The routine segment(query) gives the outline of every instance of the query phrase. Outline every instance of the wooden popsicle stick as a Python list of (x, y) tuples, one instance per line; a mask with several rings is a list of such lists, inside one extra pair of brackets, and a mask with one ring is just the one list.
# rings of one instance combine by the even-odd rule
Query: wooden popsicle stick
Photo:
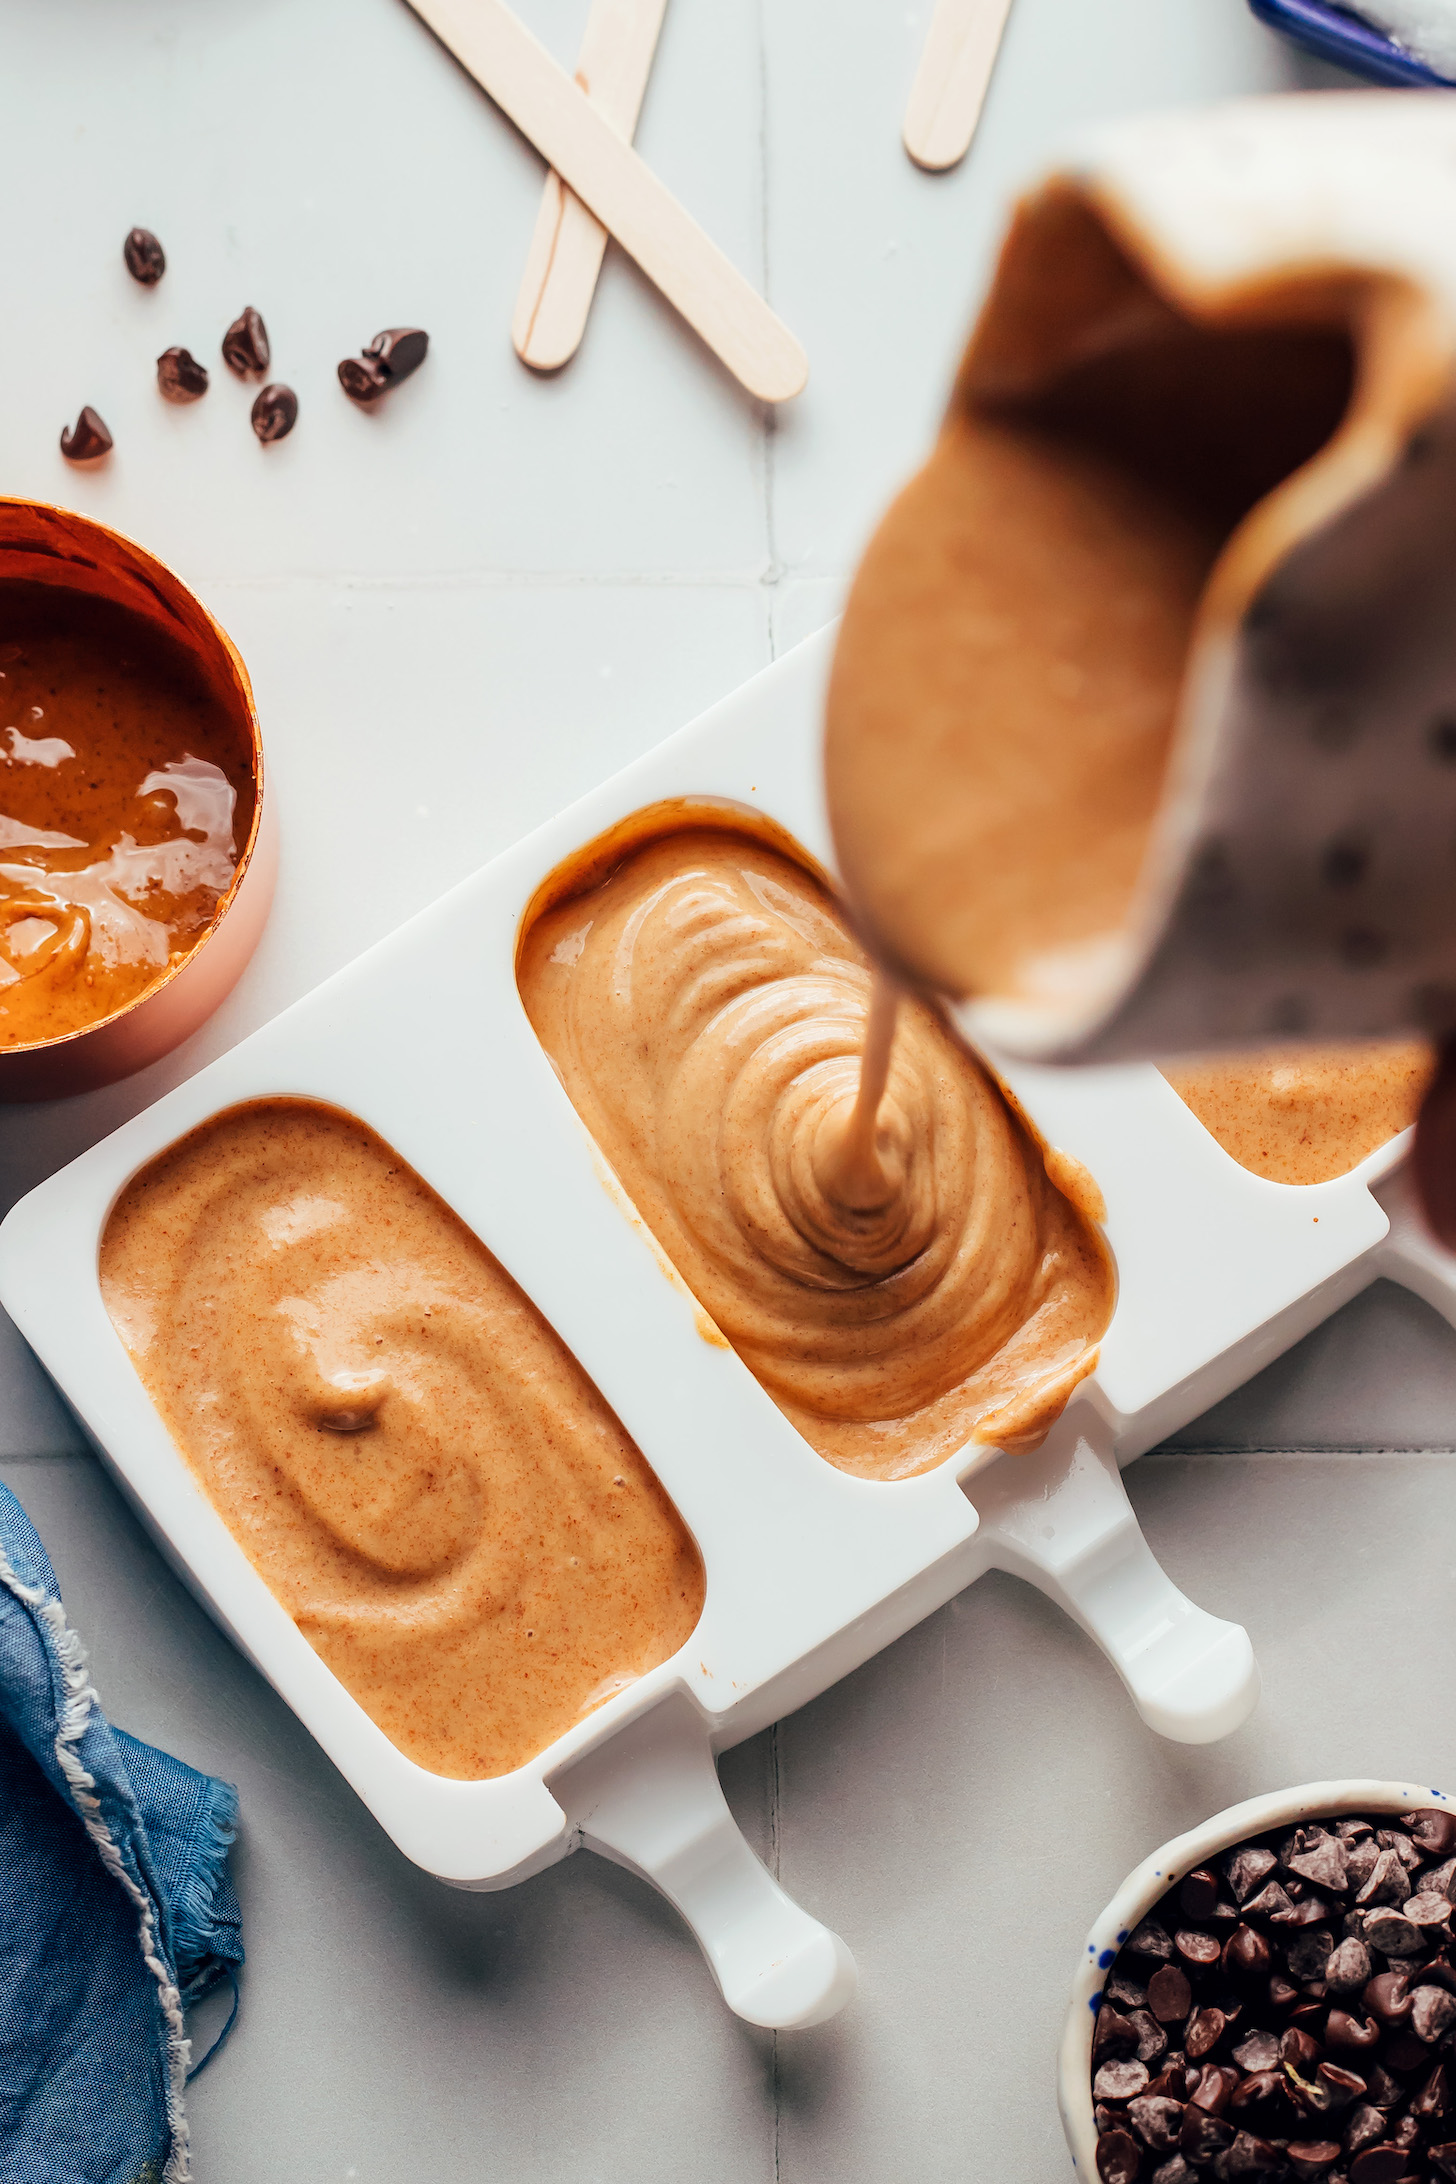
[[(553, 170), (547, 177), (512, 322), (512, 341), (523, 362), (543, 372), (560, 368), (576, 353), (585, 329), (605, 249), (607, 231)], [(665, 11), (666, 0), (594, 0), (578, 58), (576, 81), (591, 101), (629, 143), (635, 132)]]
[(966, 154), (978, 125), (1012, 0), (938, 0), (907, 106), (902, 137), (911, 159), (924, 168), (936, 171), (954, 166)]
[(408, 0), (411, 7), (581, 199), (750, 393), (765, 401), (780, 402), (798, 393), (807, 381), (807, 358), (795, 337), (579, 88), (500, 0)]

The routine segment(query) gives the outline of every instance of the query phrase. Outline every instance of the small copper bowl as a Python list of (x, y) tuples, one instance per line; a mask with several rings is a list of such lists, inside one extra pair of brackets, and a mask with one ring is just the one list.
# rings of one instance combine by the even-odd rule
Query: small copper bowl
[(0, 1051), (0, 1101), (28, 1101), (75, 1094), (123, 1078), (162, 1057), (198, 1029), (234, 985), (257, 944), (271, 903), (277, 863), (276, 824), (264, 787), (263, 747), (251, 686), (244, 664), (224, 631), (176, 575), (137, 545), (84, 516), (39, 502), (0, 498), (0, 580), (20, 580), (104, 598), (160, 628), (195, 660), (217, 701), (234, 722), (249, 763), (254, 795), (253, 820), (230, 886), (201, 937), (143, 993), (116, 1011), (78, 1030)]

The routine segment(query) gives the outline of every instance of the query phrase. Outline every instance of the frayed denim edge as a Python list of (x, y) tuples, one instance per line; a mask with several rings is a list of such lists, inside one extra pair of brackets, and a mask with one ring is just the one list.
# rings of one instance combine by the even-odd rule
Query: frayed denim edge
[(190, 2135), (182, 2097), (191, 2053), (178, 1989), (157, 1950), (155, 1915), (151, 1901), (126, 1870), (117, 1846), (101, 1815), (100, 1801), (94, 1794), (95, 1778), (86, 1770), (74, 1749), (86, 1731), (93, 1703), (99, 1708), (99, 1697), (85, 1667), (86, 1651), (68, 1623), (61, 1603), (19, 1579), (6, 1553), (0, 1548), (0, 1583), (42, 1620), (66, 1693), (53, 1749), (83, 1823), (107, 1871), (121, 1884), (137, 1912), (142, 1959), (155, 1979), (167, 2031), (166, 2115), (172, 2142), (161, 2184), (191, 2184)]

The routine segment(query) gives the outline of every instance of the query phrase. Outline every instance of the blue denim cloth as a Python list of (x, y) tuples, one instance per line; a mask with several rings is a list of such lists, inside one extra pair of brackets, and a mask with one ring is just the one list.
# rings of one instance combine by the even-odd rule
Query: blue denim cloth
[(41, 1541), (17, 1501), (0, 1486), (0, 2177), (4, 2184), (183, 2184), (191, 2175), (182, 2093), (191, 2060), (183, 2011), (242, 1963), (241, 1919), (226, 1862), (238, 1805), (235, 1790), (112, 1728), (103, 1715)]

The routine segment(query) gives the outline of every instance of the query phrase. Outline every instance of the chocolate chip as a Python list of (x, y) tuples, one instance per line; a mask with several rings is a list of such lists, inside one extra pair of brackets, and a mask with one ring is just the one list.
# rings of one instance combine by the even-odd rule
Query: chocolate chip
[(1456, 2021), (1456, 1998), (1440, 1987), (1423, 1984), (1416, 1987), (1412, 1996), (1411, 2029), (1419, 2038), (1433, 2045)]
[(1218, 1962), (1221, 1955), (1221, 1946), (1214, 1937), (1194, 1929), (1179, 1929), (1174, 1938), (1177, 1953), (1190, 1965), (1205, 1969)]
[(1272, 1918), (1288, 1912), (1293, 1908), (1292, 1900), (1278, 1881), (1272, 1881), (1247, 1901), (1243, 1908), (1246, 1917)]
[(1413, 1955), (1424, 1946), (1421, 1928), (1398, 1911), (1383, 1906), (1367, 1914), (1364, 1931), (1369, 1944), (1387, 1956), (1404, 1957)]
[(1359, 2104), (1350, 2113), (1344, 2133), (1344, 2147), (1347, 2153), (1354, 2154), (1385, 2139), (1386, 2121), (1381, 2112), (1367, 2101)]
[(1319, 2064), (1313, 2083), (1305, 2088), (1305, 2097), (1312, 2108), (1321, 2113), (1336, 2113), (1367, 2092), (1366, 2081), (1362, 2076), (1327, 2061)]
[(1419, 2090), (1411, 2099), (1409, 2112), (1422, 2119), (1435, 2119), (1444, 2115), (1450, 2102), (1445, 2065), (1437, 2063)]
[(1223, 2114), (1239, 2081), (1239, 2072), (1231, 2067), (1211, 2064), (1201, 2073), (1198, 2085), (1190, 2096), (1189, 2105), (1208, 2113)]
[(1164, 1927), (1151, 1920), (1144, 1920), (1133, 1932), (1125, 1946), (1134, 1955), (1166, 1961), (1173, 1957), (1173, 1944)]
[(1146, 2007), (1148, 2003), (1148, 1989), (1143, 1983), (1133, 1980), (1115, 1970), (1109, 1975), (1104, 1988), (1104, 1999), (1127, 2010), (1134, 2010)]
[(1366, 2054), (1377, 2046), (1382, 2036), (1381, 2026), (1374, 2018), (1357, 2019), (1340, 2009), (1331, 2009), (1327, 2019), (1324, 2037), (1327, 2046), (1337, 2052), (1356, 2055)]
[(1259, 1846), (1243, 1846), (1230, 1855), (1225, 1862), (1225, 1869), (1231, 1890), (1237, 1902), (1242, 1905), (1254, 1890), (1262, 1884), (1275, 1869), (1277, 1860), (1273, 1852)]
[(1279, 2062), (1279, 2040), (1272, 2032), (1263, 2029), (1250, 2033), (1239, 2046), (1233, 2050), (1233, 2060), (1245, 2071), (1255, 2074), (1274, 2070)]
[(1266, 2132), (1282, 2133), (1294, 2125), (1296, 2115), (1289, 2080), (1283, 2069), (1272, 2067), (1258, 2070), (1242, 2080), (1230, 2097), (1228, 2113), (1238, 2123), (1255, 2122)]
[(1222, 1965), (1225, 1975), (1233, 1980), (1249, 1980), (1261, 1975), (1270, 1967), (1271, 1953), (1268, 1941), (1256, 1929), (1241, 1923), (1230, 1936), (1223, 1950)]
[(281, 440), (292, 431), (298, 416), (298, 398), (291, 388), (281, 383), (273, 383), (264, 387), (255, 398), (251, 411), (252, 428), (260, 442), (268, 444)]
[(1449, 1900), (1456, 1901), (1453, 1891), (1456, 1887), (1456, 1856), (1445, 1861), (1425, 1874), (1421, 1883), (1422, 1891), (1443, 1895)]
[[(338, 367), (338, 377), (346, 393), (355, 401), (367, 405), (377, 400), (419, 368), (428, 353), (429, 336), (422, 328), (393, 328), (377, 334), (358, 358), (345, 359)], [(1202, 1916), (1206, 1913), (1190, 1913), (1189, 1916)]]
[(189, 402), (201, 397), (208, 389), (209, 373), (184, 347), (170, 347), (157, 358), (157, 373), (159, 389), (165, 398), (174, 402)]
[(1097, 2170), (1103, 2184), (1135, 2184), (1141, 2169), (1141, 2155), (1135, 2140), (1125, 2130), (1115, 2130), (1100, 2137), (1097, 2146)]
[(1407, 1833), (1394, 1828), (1377, 1830), (1376, 1838), (1381, 1847), (1393, 1849), (1409, 1872), (1413, 1871), (1424, 1862), (1424, 1854)]
[(1136, 2036), (1136, 2058), (1145, 2065), (1155, 2063), (1167, 2052), (1168, 2044), (1167, 2034), (1148, 2011), (1139, 2011), (1131, 2014), (1128, 2021)]
[(1367, 2096), (1373, 2104), (1384, 2109), (1392, 2109), (1404, 2096), (1404, 2090), (1394, 2078), (1381, 2066), (1377, 2065), (1368, 2075)]
[(1407, 2173), (1408, 2157), (1404, 2149), (1386, 2144), (1374, 2146), (1356, 2156), (1350, 2167), (1350, 2184), (1397, 2184)]
[(1302, 2184), (1310, 2184), (1322, 2177), (1339, 2160), (1342, 2150), (1338, 2143), (1330, 2141), (1301, 2141), (1290, 2143), (1286, 2149), (1286, 2157), (1294, 2177)]
[(1368, 1880), (1380, 1858), (1380, 1847), (1371, 1833), (1364, 1839), (1353, 1843), (1350, 1848), (1347, 1863), (1347, 1886), (1358, 1890)]
[(1176, 2100), (1147, 2094), (1133, 2100), (1128, 2109), (1128, 2117), (1138, 2135), (1148, 2147), (1156, 2151), (1169, 2151), (1177, 2146), (1184, 2117), (1184, 2105)]
[(1403, 1906), (1403, 1915), (1414, 1923), (1427, 1928), (1443, 1927), (1450, 1921), (1453, 1905), (1444, 1894), (1431, 1892), (1423, 1888), (1422, 1892), (1410, 1898)]
[(229, 327), (221, 343), (224, 360), (239, 377), (265, 373), (271, 360), (271, 349), (265, 324), (257, 310), (249, 305)]
[(1303, 1983), (1321, 1978), (1333, 1949), (1333, 1939), (1327, 1927), (1320, 1926), (1296, 1931), (1285, 1941), (1284, 1952), (1287, 1968), (1292, 1978)]
[(1362, 1906), (1397, 1905), (1405, 1901), (1410, 1893), (1403, 1863), (1392, 1848), (1378, 1849), (1375, 1863), (1368, 1877), (1358, 1890), (1355, 1901)]
[(1321, 1828), (1309, 1828), (1298, 1831), (1294, 1847), (1284, 1861), (1288, 1870), (1324, 1889), (1337, 1893), (1344, 1892), (1347, 1854), (1343, 1841)]
[(1372, 1976), (1374, 1967), (1368, 1947), (1358, 1939), (1346, 1938), (1337, 1947), (1326, 1962), (1324, 1977), (1328, 1989), (1333, 1993), (1346, 1994), (1360, 1991)]
[(1216, 1876), (1205, 1867), (1193, 1871), (1182, 1882), (1179, 1893), (1180, 1906), (1185, 1916), (1192, 1921), (1206, 1920), (1211, 1916), (1219, 1901), (1219, 1888)]
[(163, 277), (166, 265), (165, 255), (161, 244), (155, 234), (141, 227), (134, 227), (127, 235), (123, 248), (124, 263), (132, 278), (142, 285), (154, 285)]
[(60, 438), (60, 448), (64, 457), (73, 462), (91, 461), (106, 455), (114, 447), (112, 436), (104, 421), (93, 407), (86, 405), (81, 410), (75, 426), (63, 429)]
[(1155, 2018), (1165, 2025), (1180, 2024), (1187, 2018), (1192, 2007), (1192, 1990), (1186, 1973), (1178, 1966), (1170, 1964), (1161, 1967), (1154, 1975), (1147, 1989), (1147, 2007)]
[(1198, 2060), (1209, 2054), (1223, 2036), (1226, 2026), (1225, 2014), (1217, 2008), (1204, 2008), (1196, 2011), (1188, 2022), (1185, 2039), (1186, 2051), (1191, 2059)]
[(1456, 1851), (1456, 1814), (1447, 1809), (1429, 1808), (1403, 1816), (1401, 1824), (1425, 1857), (1446, 1858)]
[(1302, 2075), (1308, 2075), (1319, 2061), (1322, 2051), (1318, 2042), (1302, 2028), (1292, 2027), (1282, 2035), (1279, 2047), (1280, 2060)]
[(1361, 1998), (1363, 2008), (1388, 2028), (1402, 2023), (1410, 2017), (1412, 2008), (1409, 1974), (1403, 1970), (1379, 1972), (1367, 1983)]
[(1093, 2082), (1094, 2096), (1099, 2099), (1113, 2101), (1125, 2101), (1136, 2097), (1146, 2091), (1149, 2081), (1149, 2074), (1145, 2065), (1135, 2060), (1109, 2060), (1099, 2068)]
[(1241, 2130), (1236, 2135), (1221, 2164), (1223, 2177), (1229, 2178), (1267, 2176), (1282, 2171), (1284, 2165), (1282, 2153), (1268, 2142)]
[(1280, 1972), (1271, 1973), (1267, 1994), (1270, 2008), (1276, 2012), (1283, 2013), (1299, 2000), (1299, 1990)]
[(1199, 2108), (1191, 2106), (1186, 2111), (1180, 2135), (1180, 2149), (1186, 2158), (1196, 2163), (1211, 2161), (1231, 2145), (1235, 2134), (1234, 2127), (1219, 2117)]
[(1319, 1927), (1330, 1919), (1330, 1907), (1320, 1896), (1310, 1893), (1293, 1902), (1288, 1911), (1274, 1913), (1271, 1923), (1285, 1933)]
[(1131, 2054), (1137, 2046), (1136, 2032), (1128, 2017), (1104, 2003), (1098, 2012), (1094, 2027), (1093, 2054), (1098, 2057), (1108, 2054)]
[(1434, 2146), (1428, 2150), (1430, 2161), (1443, 2177), (1456, 2181), (1456, 2141)]
[(1195, 2173), (1179, 2153), (1155, 2170), (1150, 2184), (1194, 2184)]

